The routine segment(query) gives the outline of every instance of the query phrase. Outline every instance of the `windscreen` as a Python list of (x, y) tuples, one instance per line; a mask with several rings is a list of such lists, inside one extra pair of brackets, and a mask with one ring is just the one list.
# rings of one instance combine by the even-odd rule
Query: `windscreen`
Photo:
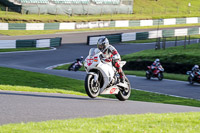
[(91, 48), (89, 52), (89, 55), (90, 57), (95, 55), (100, 52), (97, 48)]

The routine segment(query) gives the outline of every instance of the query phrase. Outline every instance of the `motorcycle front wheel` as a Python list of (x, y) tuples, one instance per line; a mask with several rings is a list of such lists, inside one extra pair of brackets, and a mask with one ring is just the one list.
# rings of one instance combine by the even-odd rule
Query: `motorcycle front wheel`
[(193, 78), (190, 76), (189, 75), (188, 80), (189, 84), (193, 85), (194, 83)]
[(150, 73), (146, 73), (146, 79), (150, 80), (151, 78), (151, 77)]
[(129, 88), (121, 88), (118, 94), (115, 95), (118, 100), (123, 101), (128, 100), (129, 96), (130, 98), (131, 92), (131, 86), (129, 81), (128, 78), (125, 78), (125, 83), (127, 83), (128, 87)]
[(163, 76), (164, 78), (163, 73), (158, 73), (158, 78), (160, 81), (163, 80)]
[(99, 95), (100, 91), (100, 86), (97, 80), (97, 83), (94, 82), (94, 76), (92, 75), (87, 75), (85, 79), (85, 90), (88, 96), (92, 98), (95, 98)]

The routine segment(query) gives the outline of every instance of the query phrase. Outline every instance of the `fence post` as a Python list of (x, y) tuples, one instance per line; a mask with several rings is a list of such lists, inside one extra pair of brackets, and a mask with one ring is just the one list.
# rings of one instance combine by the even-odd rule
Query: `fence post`
[(200, 37), (199, 39), (199, 45), (200, 43)]
[(176, 35), (175, 44), (175, 48), (177, 45), (177, 37)]
[(40, 8), (38, 6), (38, 14), (40, 17)]
[(56, 17), (57, 15), (57, 4), (56, 6)]
[(190, 44), (190, 34), (189, 37), (188, 44)]
[(158, 50), (158, 38), (156, 38), (155, 50)]
[(160, 36), (159, 38), (157, 38), (156, 48), (157, 49), (155, 50), (160, 49), (160, 39), (161, 41)]
[(7, 16), (8, 9), (7, 5), (6, 8), (6, 14)]
[(187, 36), (185, 36), (184, 45), (184, 49), (186, 49), (186, 44)]
[(165, 50), (166, 40), (166, 38), (164, 36), (162, 46), (163, 50)]

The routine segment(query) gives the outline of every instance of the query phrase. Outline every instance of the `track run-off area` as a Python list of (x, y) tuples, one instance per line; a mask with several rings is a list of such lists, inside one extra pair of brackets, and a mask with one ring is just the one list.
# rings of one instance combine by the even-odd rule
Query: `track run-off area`
[[(34, 121), (43, 121), (57, 119), (63, 119), (89, 117), (93, 117), (118, 114), (130, 114), (153, 113), (183, 112), (199, 112), (200, 108), (184, 106), (165, 104), (130, 101), (121, 102), (116, 99), (99, 98), (93, 99), (88, 97), (80, 96), (59, 94), (37, 93), (22, 92), (0, 91), (0, 99), (1, 103), (0, 114), (0, 124), (14, 123)], [(50, 70), (45, 68), (55, 65), (74, 61), (77, 58), (81, 56), (87, 57), (90, 48), (97, 47), (95, 46), (90, 46), (86, 45), (87, 35), (115, 33), (130, 32), (129, 30), (124, 31), (104, 31), (92, 33), (93, 32), (68, 33), (49, 35), (40, 35), (40, 38), (55, 37), (63, 37), (62, 45), (55, 50), (46, 51), (2, 53), (0, 55), (0, 66), (35, 72), (50, 74), (65, 77), (81, 80), (85, 80), (86, 72), (74, 72), (63, 70)], [(143, 77), (139, 77), (130, 75), (127, 75), (131, 83), (132, 88), (142, 90), (181, 97), (196, 99), (200, 100), (200, 85), (189, 85), (188, 82), (171, 80), (158, 81), (157, 79), (147, 80)], [(119, 53), (123, 55), (147, 49), (151, 49), (155, 48), (155, 42), (150, 44), (114, 44)], [(36, 38), (39, 36), (17, 36), (15, 37), (3, 36), (0, 38), (4, 40), (19, 39), (27, 39)], [(174, 44), (169, 42), (166, 46), (173, 46)], [(181, 43), (177, 45), (181, 45)]]

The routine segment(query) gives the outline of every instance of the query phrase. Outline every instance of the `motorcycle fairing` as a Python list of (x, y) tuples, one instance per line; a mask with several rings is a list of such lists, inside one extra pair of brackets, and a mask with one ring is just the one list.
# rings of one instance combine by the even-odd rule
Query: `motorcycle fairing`
[(116, 86), (112, 86), (103, 90), (104, 91), (100, 94), (118, 94), (119, 92), (119, 87), (115, 85)]

